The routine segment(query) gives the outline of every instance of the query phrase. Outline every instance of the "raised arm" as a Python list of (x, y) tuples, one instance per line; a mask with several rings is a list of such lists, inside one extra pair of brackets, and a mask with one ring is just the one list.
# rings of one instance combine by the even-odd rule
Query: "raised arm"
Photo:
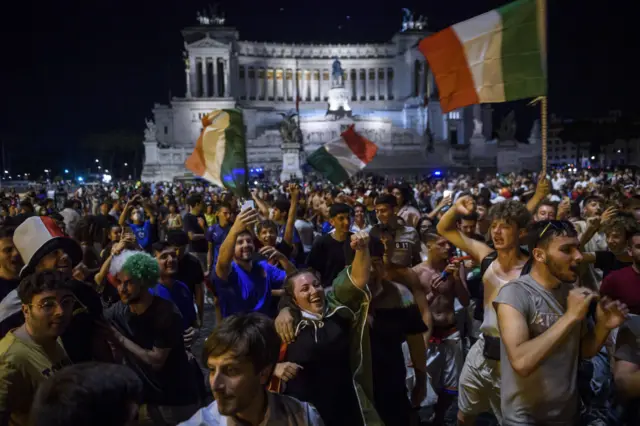
[(124, 208), (120, 216), (119, 221), (119, 225), (121, 226), (125, 226), (126, 224), (127, 218), (129, 217), (130, 211), (132, 207), (132, 204), (140, 198), (140, 195), (135, 195), (133, 198), (126, 203)]
[(215, 268), (217, 277), (222, 280), (226, 280), (230, 272), (235, 249), (235, 245), (237, 237), (240, 233), (257, 222), (258, 218), (258, 212), (254, 209), (247, 209), (238, 215), (227, 236), (223, 242), (220, 248)]
[(251, 195), (257, 207), (259, 212), (264, 218), (268, 219), (269, 217), (269, 208), (267, 204), (257, 195), (257, 191), (253, 191), (252, 190)]
[(475, 211), (476, 206), (475, 202), (471, 196), (463, 196), (456, 201), (452, 208), (447, 211), (443, 216), (437, 226), (438, 233), (444, 237), (456, 247), (472, 256), (478, 264), (489, 254), (494, 251), (483, 242), (470, 238), (459, 232), (457, 228), (457, 221), (458, 217), (468, 215)]
[(370, 238), (367, 232), (363, 231), (359, 231), (351, 236), (351, 247), (355, 252), (355, 256), (352, 263), (351, 276), (351, 280), (356, 287), (363, 289), (367, 286), (370, 278), (371, 266), (371, 259), (369, 249), (369, 240)]
[(539, 180), (534, 194), (532, 198), (528, 201), (526, 205), (527, 209), (531, 214), (535, 214), (536, 210), (538, 206), (550, 193), (550, 183), (546, 176), (541, 176)]
[(295, 223), (299, 197), (300, 193), (300, 189), (297, 184), (289, 184), (289, 191), (291, 195), (290, 206), (284, 233), (283, 239), (289, 246), (294, 247), (293, 241), (294, 239), (294, 225)]

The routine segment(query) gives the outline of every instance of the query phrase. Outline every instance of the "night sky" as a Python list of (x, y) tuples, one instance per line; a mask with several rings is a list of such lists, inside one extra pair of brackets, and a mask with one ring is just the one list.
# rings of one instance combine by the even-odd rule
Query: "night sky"
[[(36, 2), (27, 0), (4, 5), (1, 18), (3, 62), (0, 66), (0, 138), (9, 152), (11, 173), (40, 172), (44, 168), (82, 167), (74, 151), (88, 135), (115, 130), (137, 132), (142, 140), (145, 117), (151, 117), (153, 102), (167, 102), (170, 96), (184, 96), (184, 71), (181, 55), (183, 44), (180, 29), (195, 24), (195, 13), (210, 3), (197, 0), (129, 0)], [(577, 0), (549, 0), (549, 95), (551, 111), (564, 116), (580, 117), (604, 114), (612, 108), (635, 114), (638, 110), (637, 41), (637, 11), (630, 10), (631, 0), (611, 2), (585, 2)], [(239, 30), (241, 39), (292, 42), (380, 42), (389, 40), (402, 24), (401, 7), (408, 7), (417, 15), (426, 15), (430, 29), (437, 30), (504, 4), (506, 0), (405, 0), (401, 2), (376, 0), (320, 1), (233, 0), (219, 2), (229, 24)], [(530, 129), (530, 121), (522, 124)]]

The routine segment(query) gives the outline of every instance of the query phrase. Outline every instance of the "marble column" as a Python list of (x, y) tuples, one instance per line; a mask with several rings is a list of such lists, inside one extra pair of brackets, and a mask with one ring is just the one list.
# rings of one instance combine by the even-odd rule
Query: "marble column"
[(283, 68), (283, 98), (285, 102), (288, 101), (290, 89), (289, 86), (291, 80), (288, 79), (289, 74), (290, 70), (286, 68)]
[(248, 100), (249, 100), (250, 96), (250, 92), (249, 73), (249, 66), (244, 66), (245, 89), (245, 99)]
[(229, 61), (225, 58), (223, 61), (224, 88), (224, 96), (228, 98), (229, 96), (230, 98), (230, 90), (229, 83), (230, 81), (229, 76), (230, 72), (229, 65)]
[(316, 98), (320, 101), (322, 101), (322, 81), (323, 76), (322, 73), (322, 69), (319, 69), (317, 70), (318, 74), (318, 81), (317, 90), (318, 90)]
[(208, 77), (208, 66), (207, 59), (209, 58), (204, 57), (202, 61), (202, 72), (203, 86), (203, 90), (202, 97), (206, 97), (205, 98), (209, 96)]
[(264, 100), (268, 100), (269, 86), (268, 74), (269, 70), (267, 66), (265, 64), (264, 71), (264, 85), (263, 96)]
[(388, 90), (387, 73), (387, 69), (386, 67), (381, 69), (382, 73), (382, 95), (384, 98), (384, 100), (388, 100)]
[(356, 101), (360, 101), (362, 88), (361, 87), (361, 71), (358, 67), (357, 69), (356, 67), (355, 80)]
[(380, 99), (380, 90), (379, 71), (380, 71), (379, 68), (375, 68), (375, 99), (378, 100)]
[(191, 69), (193, 68), (191, 58), (188, 58), (187, 61), (188, 61), (185, 68), (186, 88), (186, 97), (191, 99), (192, 95), (191, 78), (190, 72), (191, 74)]
[(426, 92), (425, 82), (426, 64), (425, 62), (421, 62), (420, 68), (419, 83), (419, 96), (423, 98)]
[(308, 70), (304, 70), (302, 71), (301, 80), (302, 92), (301, 96), (301, 100), (303, 101), (307, 101), (308, 97), (308, 79), (307, 81), (308, 74)]

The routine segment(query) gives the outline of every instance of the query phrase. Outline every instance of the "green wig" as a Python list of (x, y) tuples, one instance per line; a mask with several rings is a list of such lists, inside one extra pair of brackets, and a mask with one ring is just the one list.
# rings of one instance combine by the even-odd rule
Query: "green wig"
[(153, 287), (158, 281), (160, 274), (159, 266), (157, 260), (149, 254), (142, 252), (137, 252), (128, 257), (122, 266), (122, 272), (125, 272), (133, 281), (141, 283), (144, 287)]

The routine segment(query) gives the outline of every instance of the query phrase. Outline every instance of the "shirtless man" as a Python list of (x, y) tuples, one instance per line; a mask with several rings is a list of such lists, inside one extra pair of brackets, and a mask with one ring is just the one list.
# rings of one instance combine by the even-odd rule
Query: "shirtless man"
[(470, 349), (459, 379), (458, 418), (458, 425), (473, 425), (477, 416), (483, 412), (493, 411), (500, 422), (502, 418), (500, 408), (500, 342), (496, 314), (492, 304), (500, 288), (508, 282), (520, 276), (529, 256), (521, 251), (520, 242), (531, 219), (531, 214), (523, 204), (517, 201), (507, 201), (494, 205), (488, 213), (491, 221), (490, 232), (495, 250), (483, 242), (467, 237), (458, 230), (456, 224), (458, 217), (469, 215), (477, 209), (473, 197), (465, 196), (459, 198), (454, 205), (442, 218), (437, 227), (438, 233), (461, 250), (473, 257), (474, 261), (480, 265), (487, 256), (491, 255), (485, 263), (490, 262), (482, 278), (484, 290), (484, 318), (480, 329), (482, 333), (476, 343)]
[(460, 273), (461, 268), (459, 262), (449, 262), (450, 244), (445, 238), (435, 234), (425, 234), (425, 239), (428, 252), (428, 260), (418, 265), (413, 268), (419, 278), (420, 285), (424, 291), (433, 320), (433, 330), (427, 352), (427, 370), (431, 379), (431, 383), (438, 396), (435, 412), (434, 424), (445, 424), (444, 417), (453, 400), (457, 396), (458, 386), (458, 380), (463, 364), (463, 355), (460, 330), (455, 310), (456, 297), (465, 308), (469, 303), (469, 293)]

